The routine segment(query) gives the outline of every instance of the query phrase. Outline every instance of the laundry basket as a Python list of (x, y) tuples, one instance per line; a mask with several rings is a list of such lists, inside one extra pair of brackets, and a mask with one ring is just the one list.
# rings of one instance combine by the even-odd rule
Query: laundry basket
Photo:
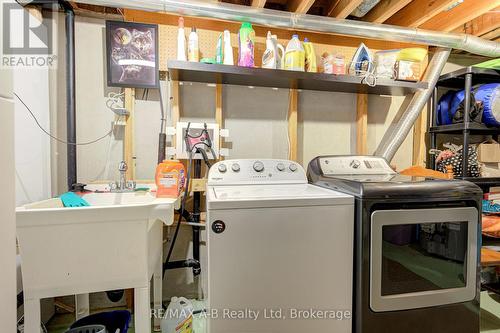
[[(71, 325), (71, 329), (75, 328), (73, 329), (90, 325), (101, 325), (107, 330), (103, 332), (114, 333), (119, 329), (119, 333), (127, 333), (129, 325), (131, 319), (131, 315), (129, 311), (125, 310), (115, 310), (117, 311), (104, 312), (96, 313), (85, 317), (80, 319)], [(79, 333), (81, 331), (74, 331)], [(86, 333), (84, 330), (82, 333)], [(94, 333), (90, 331), (89, 333)]]
[(66, 333), (107, 333), (105, 326), (101, 325), (85, 325), (87, 326), (82, 326), (74, 328), (69, 329), (71, 330), (66, 331)]

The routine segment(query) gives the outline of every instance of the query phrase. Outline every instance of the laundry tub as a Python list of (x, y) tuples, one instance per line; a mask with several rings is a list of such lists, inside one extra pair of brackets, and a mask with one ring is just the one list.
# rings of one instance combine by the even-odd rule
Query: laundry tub
[(150, 279), (154, 274), (154, 302), (157, 309), (161, 308), (162, 244), (163, 224), (173, 224), (174, 209), (178, 204), (176, 199), (157, 198), (149, 193), (139, 192), (135, 193), (91, 193), (84, 196), (90, 207), (65, 208), (61, 206), (59, 199), (53, 199), (18, 208), (16, 212), (17, 222), (17, 235), (23, 264), (22, 269), (25, 311), (25, 333), (38, 333), (40, 318), (40, 299), (68, 295), (82, 295), (87, 296), (76, 300), (84, 304), (83, 310), (77, 311), (77, 318), (88, 314), (88, 293), (119, 289), (134, 288), (135, 302), (135, 327), (138, 332), (150, 332)]

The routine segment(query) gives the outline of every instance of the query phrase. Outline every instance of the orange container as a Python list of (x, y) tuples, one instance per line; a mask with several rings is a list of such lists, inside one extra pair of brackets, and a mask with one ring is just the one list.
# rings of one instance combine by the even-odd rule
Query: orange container
[(155, 180), (157, 187), (157, 192), (156, 196), (159, 197), (175, 198), (179, 196), (184, 186), (185, 182), (185, 169), (183, 164), (177, 160), (164, 160), (162, 163), (158, 164), (156, 171)]

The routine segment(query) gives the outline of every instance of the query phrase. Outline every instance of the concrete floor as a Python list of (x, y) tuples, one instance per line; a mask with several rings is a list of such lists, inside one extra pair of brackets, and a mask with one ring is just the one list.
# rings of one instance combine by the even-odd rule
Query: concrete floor
[[(500, 333), (500, 295), (491, 294), (487, 292), (481, 292), (481, 333)], [(49, 333), (64, 333), (74, 320), (73, 314), (61, 314), (54, 316), (48, 324), (47, 327)], [(205, 326), (201, 319), (197, 321), (195, 317), (194, 326), (194, 333), (203, 333), (205, 330)], [(128, 332), (131, 333), (135, 333), (134, 327), (131, 327)]]

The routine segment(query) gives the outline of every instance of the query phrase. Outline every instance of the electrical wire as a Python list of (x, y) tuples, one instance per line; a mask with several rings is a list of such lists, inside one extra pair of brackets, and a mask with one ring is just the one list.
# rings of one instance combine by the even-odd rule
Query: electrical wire
[(22, 99), (16, 94), (18, 93), (13, 92), (13, 93), (16, 97), (24, 106), (34, 120), (39, 129), (47, 135), (54, 140), (67, 145), (83, 146), (92, 144), (102, 140), (108, 136), (111, 135), (114, 129), (114, 126), (104, 135), (94, 140), (86, 142), (80, 143), (75, 143), (66, 141), (56, 137), (42, 127), (35, 115)]
[(186, 177), (185, 188), (184, 195), (182, 199), (177, 223), (167, 256), (164, 264), (163, 273), (163, 277), (166, 271), (166, 267), (170, 260), (176, 241), (178, 235), (184, 212), (187, 198), (189, 193), (189, 184), (192, 165), (193, 153), (191, 150), (189, 153), (188, 169)]

